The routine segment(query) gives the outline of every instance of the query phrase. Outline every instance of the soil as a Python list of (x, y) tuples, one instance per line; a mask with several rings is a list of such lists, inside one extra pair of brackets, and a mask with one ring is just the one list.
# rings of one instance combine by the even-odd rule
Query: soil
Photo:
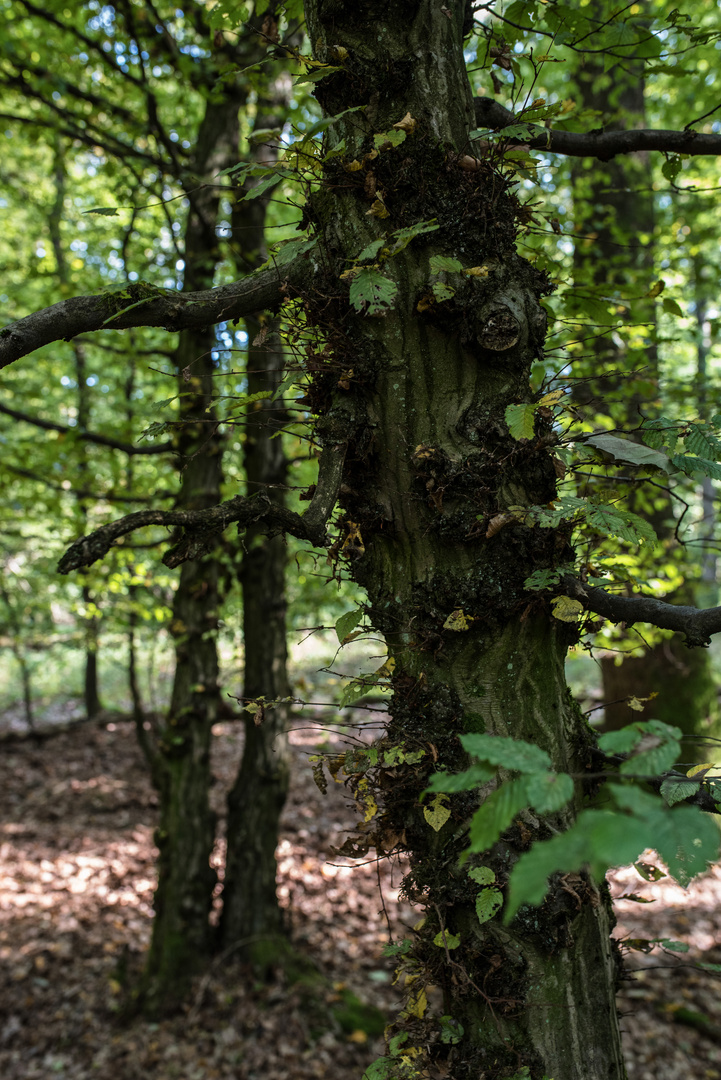
[[(6, 740), (4, 776), (0, 791), (0, 1076), (7, 1080), (46, 1078), (129, 1080), (359, 1080), (367, 1064), (384, 1051), (381, 1038), (359, 1020), (338, 1020), (338, 1007), (351, 994), (391, 1018), (400, 1000), (392, 981), (393, 962), (380, 954), (390, 935), (401, 938), (420, 916), (397, 896), (403, 868), (396, 863), (355, 862), (332, 855), (354, 821), (355, 809), (344, 786), (331, 783), (325, 796), (315, 787), (306, 757), (318, 750), (341, 749), (341, 735), (319, 712), (297, 716), (291, 736), (296, 761), (279, 847), (279, 892), (294, 944), (311, 956), (326, 977), (324, 1024), (311, 1020), (301, 990), (287, 984), (282, 972), (263, 985), (233, 956), (220, 956), (196, 984), (183, 1012), (159, 1021), (124, 1020), (122, 1007), (149, 940), (154, 882), (153, 832), (158, 806), (131, 723), (123, 720), (71, 726), (50, 738)], [(721, 1080), (721, 1007), (715, 973), (698, 967), (698, 963), (721, 964), (721, 869), (716, 867), (685, 891), (664, 879), (647, 883), (630, 867), (613, 873), (614, 896), (635, 894), (653, 902), (617, 899), (618, 927), (630, 971), (619, 998), (630, 1080), (672, 1080), (687, 1075)], [(214, 806), (220, 814), (242, 751), (238, 725), (228, 721), (214, 728)], [(367, 712), (364, 739), (381, 715)], [(671, 946), (649, 945), (637, 939), (666, 939)], [(8, 715), (5, 731), (18, 726)], [(214, 857), (222, 865), (221, 840)]]

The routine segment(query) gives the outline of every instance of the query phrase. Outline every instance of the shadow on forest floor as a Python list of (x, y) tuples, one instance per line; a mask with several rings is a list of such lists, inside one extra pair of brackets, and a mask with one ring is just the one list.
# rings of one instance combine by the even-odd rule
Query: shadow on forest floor
[[(345, 788), (331, 784), (325, 798), (315, 787), (305, 757), (318, 749), (333, 750), (339, 737), (319, 724), (311, 709), (296, 721), (292, 736), (295, 769), (279, 850), (280, 893), (297, 946), (308, 950), (328, 978), (326, 1030), (312, 1030), (298, 992), (279, 979), (267, 987), (255, 984), (247, 969), (228, 961), (217, 963), (197, 984), (184, 1012), (155, 1024), (137, 1020), (123, 1026), (117, 1018), (125, 981), (138, 967), (149, 939), (154, 867), (153, 833), (157, 803), (130, 723), (85, 724), (42, 741), (6, 742), (0, 794), (0, 1075), (5, 1080), (108, 1078), (114, 1080), (359, 1080), (365, 1066), (383, 1050), (378, 1039), (330, 1017), (345, 990), (391, 1016), (398, 996), (391, 984), (392, 963), (380, 957), (389, 932), (379, 895), (377, 864), (358, 865), (329, 855), (355, 817)], [(716, 976), (684, 965), (695, 959), (721, 963), (721, 871), (717, 867), (687, 893), (664, 882), (646, 883), (632, 869), (618, 872), (611, 883), (615, 895), (636, 893), (655, 900), (651, 905), (620, 899), (618, 935), (625, 938), (670, 938), (689, 944), (690, 953), (629, 952), (628, 965), (640, 970), (620, 994), (630, 1080), (674, 1080), (686, 1074), (721, 1080), (721, 1007)], [(225, 723), (215, 727), (213, 804), (220, 813), (237, 767), (241, 746), (237, 725)], [(419, 917), (398, 898), (400, 868), (383, 862), (380, 870), (385, 906), (395, 937)], [(222, 863), (222, 840), (215, 854)]]

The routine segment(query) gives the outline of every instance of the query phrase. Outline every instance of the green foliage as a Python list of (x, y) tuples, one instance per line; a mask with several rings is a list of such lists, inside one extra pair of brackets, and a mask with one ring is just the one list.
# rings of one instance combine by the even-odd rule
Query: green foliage
[(518, 440), (523, 439), (533, 439), (535, 431), (535, 417), (538, 407), (536, 403), (518, 404), (513, 404), (506, 407), (505, 418), (512, 437)]
[(397, 285), (374, 268), (370, 267), (361, 269), (352, 279), (350, 289), (350, 302), (357, 311), (363, 311), (368, 315), (382, 315), (391, 308), (397, 294)]
[(620, 766), (620, 773), (625, 774), (648, 774), (656, 776), (670, 769), (680, 754), (681, 730), (655, 720), (631, 724), (620, 730), (606, 733), (599, 738), (599, 746), (606, 754), (631, 754)]

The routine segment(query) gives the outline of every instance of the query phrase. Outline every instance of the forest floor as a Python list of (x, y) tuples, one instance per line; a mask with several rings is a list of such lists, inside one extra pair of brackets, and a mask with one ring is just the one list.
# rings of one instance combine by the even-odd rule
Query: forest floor
[[(158, 1022), (120, 1020), (125, 984), (136, 972), (149, 939), (154, 868), (153, 832), (158, 805), (130, 722), (79, 725), (45, 740), (5, 741), (0, 796), (0, 1074), (3, 1080), (87, 1080), (359, 1080), (365, 1066), (383, 1051), (377, 1027), (352, 1001), (351, 994), (390, 1018), (398, 1002), (390, 961), (380, 955), (390, 933), (401, 938), (419, 915), (398, 897), (401, 868), (388, 862), (359, 864), (331, 855), (354, 820), (354, 809), (345, 787), (331, 783), (325, 797), (314, 785), (306, 755), (341, 748), (341, 734), (308, 710), (296, 719), (291, 738), (296, 761), (279, 850), (280, 894), (295, 945), (313, 958), (325, 977), (323, 1024), (311, 1018), (299, 988), (287, 985), (281, 973), (268, 985), (259, 984), (233, 956), (218, 960), (196, 984), (184, 1012)], [(619, 997), (630, 1080), (676, 1080), (685, 1075), (721, 1080), (721, 1002), (717, 975), (694, 966), (699, 962), (721, 964), (721, 868), (716, 867), (685, 892), (664, 879), (646, 883), (630, 868), (613, 874), (613, 895), (640, 894), (653, 903), (617, 900), (619, 938), (669, 939), (690, 946), (686, 953), (660, 948), (626, 953), (630, 976)], [(237, 724), (223, 723), (214, 728), (214, 805), (220, 814), (241, 755)], [(0, 716), (0, 733), (13, 724)], [(364, 713), (365, 721), (381, 720), (378, 714)]]

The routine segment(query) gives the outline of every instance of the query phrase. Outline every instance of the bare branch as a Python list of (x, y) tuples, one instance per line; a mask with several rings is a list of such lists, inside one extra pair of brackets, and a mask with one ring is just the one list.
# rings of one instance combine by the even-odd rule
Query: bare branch
[(75, 541), (60, 560), (57, 568), (61, 574), (87, 566), (104, 557), (119, 538), (148, 525), (179, 526), (185, 530), (181, 539), (163, 555), (163, 563), (171, 568), (206, 554), (226, 527), (235, 522), (241, 530), (254, 523), (263, 522), (271, 535), (282, 531), (320, 547), (327, 545), (326, 525), (337, 499), (347, 444), (331, 444), (323, 450), (319, 464), (319, 475), (316, 490), (307, 511), (300, 515), (274, 503), (262, 492), (248, 499), (238, 496), (213, 507), (199, 510), (143, 510), (114, 521)]
[(81, 430), (56, 422), (51, 421), (22, 412), (0, 404), (0, 413), (42, 429), (69, 435), (79, 440), (105, 446), (122, 452), (129, 455), (155, 455), (172, 451), (174, 447), (172, 442), (141, 447), (97, 433)]
[(563, 591), (569, 596), (579, 601), (586, 610), (602, 616), (612, 622), (630, 625), (640, 622), (648, 623), (657, 627), (683, 633), (689, 647), (706, 646), (710, 643), (711, 636), (721, 631), (721, 607), (699, 609), (689, 605), (674, 605), (647, 595), (627, 596), (613, 595), (602, 588), (589, 586), (567, 575), (562, 582)]
[(106, 328), (117, 330), (141, 326), (160, 326), (171, 332), (207, 326), (222, 321), (234, 320), (261, 310), (277, 310), (290, 293), (289, 288), (308, 278), (307, 262), (301, 257), (286, 267), (256, 272), (241, 280), (215, 289), (183, 293), (168, 289), (151, 289), (144, 282), (131, 284), (121, 292), (106, 292), (96, 295), (75, 297), (58, 303), (19, 320), (0, 330), (0, 369), (43, 346), (58, 340), (70, 340), (79, 334)]
[[(581, 133), (550, 129), (534, 124), (527, 124), (528, 137), (514, 132), (512, 139), (514, 145), (575, 157), (593, 157), (606, 162), (617, 155), (641, 151), (655, 151), (693, 155), (721, 155), (721, 134), (704, 134), (693, 131), (635, 129)], [(525, 123), (522, 114), (516, 116), (491, 97), (474, 98), (476, 122), (484, 127), (502, 132), (504, 128)]]

